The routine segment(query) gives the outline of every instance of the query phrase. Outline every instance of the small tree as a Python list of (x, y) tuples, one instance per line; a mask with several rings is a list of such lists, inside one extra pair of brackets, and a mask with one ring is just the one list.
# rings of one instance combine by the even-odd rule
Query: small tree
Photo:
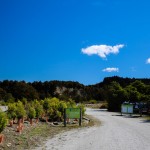
[(8, 122), (7, 118), (6, 113), (1, 111), (0, 109), (0, 133), (3, 131), (7, 124), (7, 120)]
[(36, 113), (37, 123), (40, 117), (43, 113), (44, 109), (43, 111), (43, 106), (41, 105), (39, 101), (35, 100), (34, 103), (35, 111)]
[(46, 116), (49, 108), (50, 99), (46, 98), (43, 103), (43, 107), (45, 111), (46, 114)]
[(1, 133), (3, 131), (7, 124), (7, 117), (5, 112), (3, 112), (0, 110), (0, 143), (2, 143), (4, 139), (4, 135), (2, 134)]
[(26, 113), (25, 108), (24, 110), (24, 106), (22, 102), (18, 101), (16, 104), (16, 112), (18, 120), (18, 123), (20, 123), (20, 119), (23, 119), (25, 117)]
[(48, 108), (48, 115), (51, 120), (53, 120), (58, 119), (61, 115), (58, 110), (59, 103), (59, 99), (54, 97), (55, 98), (51, 98), (49, 101)]
[(62, 121), (64, 113), (64, 109), (68, 107), (67, 106), (66, 102), (62, 101), (60, 101), (58, 106), (58, 110), (60, 113), (61, 114), (60, 118)]
[(11, 127), (14, 121), (17, 116), (16, 111), (16, 104), (14, 103), (9, 103), (8, 106), (8, 112), (7, 110), (8, 117), (10, 120), (14, 120), (10, 122), (12, 123), (10, 125)]
[(36, 112), (34, 108), (35, 107), (29, 106), (28, 111), (28, 116), (30, 119), (30, 124), (32, 125), (33, 124), (33, 120), (31, 119), (35, 118), (36, 114)]

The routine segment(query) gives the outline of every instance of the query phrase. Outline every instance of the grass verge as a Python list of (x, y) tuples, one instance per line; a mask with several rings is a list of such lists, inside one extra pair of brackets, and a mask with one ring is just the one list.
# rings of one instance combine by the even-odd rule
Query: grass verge
[(30, 124), (24, 124), (24, 128), (21, 134), (17, 132), (16, 131), (16, 125), (13, 125), (13, 127), (6, 127), (6, 128), (3, 133), (5, 137), (4, 143), (0, 145), (0, 150), (20, 150), (29, 149), (33, 149), (42, 145), (43, 145), (44, 141), (46, 141), (46, 139), (49, 139), (53, 137), (57, 134), (68, 131), (72, 129), (79, 128), (90, 127), (94, 126), (98, 126), (100, 125), (100, 121), (97, 120), (93, 117), (88, 115), (84, 116), (89, 119), (87, 120), (85, 120), (83, 119), (81, 127), (77, 124), (67, 124), (67, 127), (63, 127), (65, 126), (62, 124), (55, 126), (54, 127), (51, 123), (39, 122), (38, 124), (34, 124), (32, 127)]

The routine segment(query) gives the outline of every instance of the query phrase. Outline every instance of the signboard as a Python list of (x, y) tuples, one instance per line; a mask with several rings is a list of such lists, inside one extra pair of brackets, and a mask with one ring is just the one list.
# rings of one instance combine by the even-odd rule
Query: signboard
[(80, 108), (67, 108), (66, 111), (66, 118), (73, 119), (79, 119), (80, 117)]
[(64, 125), (66, 128), (66, 120), (69, 119), (79, 119), (79, 124), (81, 127), (82, 115), (82, 109), (80, 108), (68, 108), (64, 109)]
[(130, 103), (126, 104), (122, 104), (121, 107), (121, 113), (125, 113), (129, 114), (133, 113), (133, 104), (128, 104)]
[(133, 105), (132, 104), (128, 104), (128, 113), (133, 113)]

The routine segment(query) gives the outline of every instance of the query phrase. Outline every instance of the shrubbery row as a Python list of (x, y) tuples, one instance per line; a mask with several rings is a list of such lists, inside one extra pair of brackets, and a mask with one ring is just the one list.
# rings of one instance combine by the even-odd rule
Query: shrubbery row
[(62, 101), (55, 97), (53, 98), (47, 98), (43, 100), (35, 100), (30, 102), (30, 103), (25, 100), (22, 102), (20, 101), (6, 104), (8, 105), (8, 109), (7, 113), (5, 113), (1, 111), (0, 114), (0, 131), (1, 133), (7, 124), (7, 121), (10, 120), (17, 121), (19, 124), (20, 119), (25, 119), (25, 118), (31, 121), (33, 120), (31, 119), (35, 119), (38, 121), (39, 119), (43, 119), (46, 121), (63, 121), (64, 109), (67, 108), (82, 108), (82, 113), (84, 116), (85, 110), (85, 108), (83, 104), (76, 105), (76, 103), (72, 100), (71, 99), (68, 101)]

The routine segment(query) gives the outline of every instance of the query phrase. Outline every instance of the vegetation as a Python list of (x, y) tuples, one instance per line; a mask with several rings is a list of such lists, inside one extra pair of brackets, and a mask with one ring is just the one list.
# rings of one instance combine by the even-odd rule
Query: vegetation
[(18, 101), (16, 104), (16, 113), (18, 120), (21, 119), (26, 116), (26, 112), (23, 104), (21, 101)]
[(39, 101), (35, 100), (33, 104), (33, 105), (35, 109), (35, 114), (36, 112), (35, 116), (38, 120), (42, 115), (44, 111), (42, 103), (41, 105)]
[[(13, 119), (15, 123), (17, 118), (18, 123), (24, 118), (32, 120), (33, 119), (39, 119), (43, 121), (63, 121), (64, 109), (67, 108), (82, 108), (82, 114), (85, 115), (85, 107), (83, 104), (89, 103), (89, 105), (98, 105), (98, 106), (98, 108), (108, 108), (109, 111), (120, 111), (120, 106), (124, 101), (133, 102), (141, 102), (150, 103), (150, 79), (120, 78), (122, 77), (113, 76), (115, 77), (104, 78), (103, 82), (93, 85), (84, 86), (84, 85), (77, 82), (53, 81), (40, 82), (27, 83), (24, 81), (11, 81), (5, 80), (0, 82), (0, 105), (7, 105), (8, 109), (7, 114), (0, 111), (0, 133), (3, 131), (7, 124), (7, 118), (12, 121)], [(17, 126), (20, 130), (23, 126), (18, 124)]]
[(0, 110), (0, 133), (3, 131), (7, 124), (7, 118), (6, 113), (5, 113)]
[(47, 98), (43, 100), (35, 100), (31, 102), (26, 103), (24, 104), (20, 101), (12, 103), (8, 103), (8, 108), (7, 115), (10, 120), (15, 120), (16, 118), (18, 119), (18, 123), (20, 123), (21, 120), (19, 119), (24, 119), (25, 117), (30, 119), (30, 123), (32, 124), (32, 119), (37, 119), (37, 123), (39, 119), (45, 118), (45, 121), (63, 121), (64, 109), (67, 108), (82, 108), (82, 112), (84, 116), (85, 112), (85, 107), (83, 104), (79, 104), (78, 107), (75, 102), (71, 100), (67, 101), (63, 101), (58, 99), (59, 98), (54, 97), (52, 98)]
[[(26, 110), (27, 104), (35, 103), (31, 106), (37, 106), (33, 109), (35, 109), (37, 118), (44, 114), (50, 118), (54, 118), (54, 120), (59, 118), (61, 120), (63, 113), (63, 109), (67, 107), (75, 107), (77, 103), (96, 103), (102, 101), (107, 101), (108, 110), (113, 111), (119, 111), (121, 103), (125, 101), (134, 102), (148, 102), (150, 99), (150, 79), (120, 78), (122, 77), (113, 76), (115, 77), (110, 77), (104, 78), (103, 82), (94, 85), (90, 85), (86, 86), (77, 82), (67, 81), (47, 81), (43, 82), (39, 81), (40, 82), (27, 83), (24, 81), (13, 81), (5, 80), (0, 82), (0, 101), (1, 105), (7, 105), (11, 103), (16, 105), (17, 108), (18, 103), (22, 103)], [(10, 117), (16, 118), (15, 117), (15, 111), (10, 110), (14, 114), (10, 114)], [(17, 115), (21, 113), (23, 116), (26, 115), (24, 112), (16, 112)], [(16, 111), (21, 111), (20, 109)], [(17, 118), (21, 116), (16, 116)]]
[(8, 112), (7, 110), (8, 117), (11, 121), (12, 118), (14, 121), (17, 116), (16, 112), (17, 114), (16, 108), (17, 110), (17, 108), (15, 103), (9, 103), (8, 106)]

